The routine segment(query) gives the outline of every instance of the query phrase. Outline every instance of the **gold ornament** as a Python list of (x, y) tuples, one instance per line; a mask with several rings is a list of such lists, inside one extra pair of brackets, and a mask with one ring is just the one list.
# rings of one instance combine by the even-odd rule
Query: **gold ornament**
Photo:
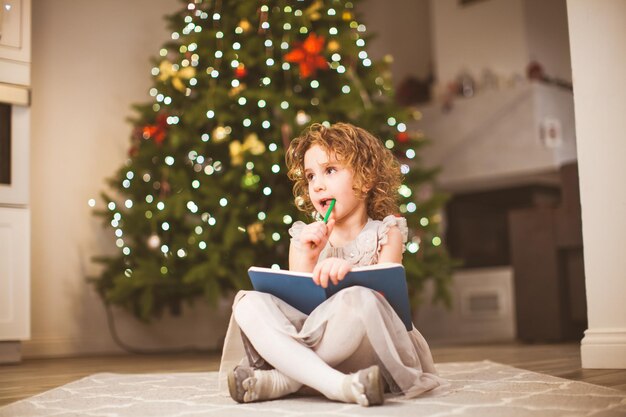
[(266, 147), (264, 143), (260, 141), (256, 133), (252, 133), (246, 136), (243, 145), (239, 140), (235, 140), (230, 143), (229, 148), (231, 159), (232, 165), (237, 166), (243, 164), (243, 155), (245, 152), (249, 152), (253, 155), (260, 155), (265, 152)]
[(347, 22), (347, 21), (351, 21), (353, 19), (353, 15), (352, 13), (348, 11), (344, 11), (342, 15), (342, 19)]
[(251, 26), (252, 27), (250, 23), (247, 19), (243, 19), (239, 22), (238, 26), (241, 27), (245, 34), (246, 33), (251, 30)]
[(233, 97), (240, 94), (241, 92), (245, 90), (247, 86), (246, 85), (245, 83), (240, 83), (237, 87), (233, 87), (229, 92), (229, 96), (232, 97)]
[(227, 129), (223, 126), (218, 126), (213, 130), (212, 135), (212, 137), (214, 141), (218, 143), (221, 142), (227, 138), (228, 134), (228, 133)]
[(260, 141), (256, 133), (252, 133), (247, 135), (243, 145), (243, 150), (249, 152), (254, 155), (260, 155), (264, 153), (266, 148), (264, 142)]
[(340, 44), (336, 40), (332, 40), (328, 42), (327, 47), (330, 52), (335, 52), (340, 49)]
[(262, 223), (260, 222), (255, 222), (247, 227), (247, 230), (251, 243), (255, 244), (261, 240), (264, 239), (264, 228)]
[(164, 82), (170, 79), (173, 86), (178, 90), (185, 93), (186, 87), (182, 80), (185, 79), (189, 79), (193, 78), (196, 74), (195, 68), (191, 67), (185, 67), (179, 70), (176, 70), (171, 62), (165, 60), (160, 63), (159, 69), (159, 80)]
[(323, 5), (323, 3), (321, 0), (317, 0), (306, 9), (304, 13), (311, 21), (315, 21), (320, 19), (321, 18), (321, 14), (319, 12)]
[(230, 142), (229, 147), (230, 154), (231, 158), (231, 164), (234, 166), (240, 166), (243, 162), (243, 147), (240, 141), (236, 140)]

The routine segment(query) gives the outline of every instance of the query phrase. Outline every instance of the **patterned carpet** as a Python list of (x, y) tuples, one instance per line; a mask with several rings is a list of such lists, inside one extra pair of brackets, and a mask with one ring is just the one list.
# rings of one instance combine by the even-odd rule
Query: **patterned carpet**
[(98, 416), (102, 417), (151, 416), (215, 416), (226, 417), (249, 416), (333, 416), (342, 417), (366, 415), (383, 417), (418, 416), (504, 416), (508, 417), (527, 416), (626, 416), (626, 392), (585, 383), (557, 378), (487, 361), (444, 363), (438, 365), (440, 375), (452, 382), (452, 392), (446, 396), (405, 400), (388, 396), (384, 406), (367, 408), (328, 401), (320, 397), (291, 397), (287, 399), (252, 404), (240, 405), (217, 393), (217, 373), (125, 374), (100, 373), (90, 376), (41, 394), (0, 408), (0, 417), (15, 416), (25, 417), (38, 416)]

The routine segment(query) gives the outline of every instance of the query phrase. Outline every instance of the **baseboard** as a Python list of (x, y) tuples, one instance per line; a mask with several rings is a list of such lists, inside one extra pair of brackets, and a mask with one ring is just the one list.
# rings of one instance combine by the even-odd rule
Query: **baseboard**
[(585, 335), (581, 342), (581, 354), (582, 368), (587, 369), (626, 369), (626, 328), (602, 328), (598, 329), (589, 329), (585, 331)]
[(86, 337), (55, 337), (47, 336), (36, 337), (34, 334), (32, 339), (22, 343), (22, 353), (24, 358), (61, 357), (95, 354), (114, 354), (124, 352), (108, 338)]

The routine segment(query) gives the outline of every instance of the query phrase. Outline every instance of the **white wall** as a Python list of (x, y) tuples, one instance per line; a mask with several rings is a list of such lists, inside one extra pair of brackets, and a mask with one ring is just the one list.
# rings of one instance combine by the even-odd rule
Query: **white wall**
[(466, 70), (477, 78), (485, 68), (504, 75), (517, 73), (522, 74), (527, 63), (528, 50), (523, 19), (523, 0), (496, 0), (482, 1), (464, 6), (460, 5), (458, 0), (431, 0), (433, 48), (437, 79), (441, 83), (446, 84), (457, 77), (460, 71)]
[(567, 0), (569, 18), (577, 136), (578, 140), (585, 270), (588, 313), (588, 326), (581, 348), (582, 365), (586, 368), (626, 368), (626, 258), (623, 253), (626, 243), (626, 188), (623, 183), (626, 176), (626, 142), (623, 137), (626, 130), (626, 48), (626, 2), (619, 0)]
[[(84, 277), (97, 272), (97, 266), (91, 262), (91, 256), (113, 251), (113, 237), (110, 232), (104, 232), (87, 203), (91, 197), (100, 200), (99, 193), (105, 186), (104, 179), (112, 175), (126, 158), (131, 126), (124, 120), (131, 115), (130, 103), (147, 101), (151, 82), (149, 57), (155, 55), (169, 36), (162, 16), (179, 8), (179, 2), (172, 0), (109, 0), (105, 1), (35, 0), (33, 6), (32, 126), (31, 153), (32, 241), (32, 340), (23, 345), (24, 356), (58, 355), (116, 350), (107, 330), (102, 303)], [(209, 328), (197, 328), (198, 340), (177, 340), (177, 333), (155, 333), (149, 337), (145, 327), (120, 317), (121, 331), (127, 342), (145, 346), (157, 341), (165, 345), (178, 346), (191, 343), (218, 344)]]
[(510, 77), (516, 74), (525, 76), (526, 68), (531, 59), (540, 62), (548, 76), (571, 82), (571, 73), (565, 0), (497, 0), (479, 1), (466, 5), (461, 5), (458, 0), (431, 0), (430, 5), (432, 21), (433, 54), (436, 65), (437, 80), (445, 85), (456, 78), (461, 71), (466, 71), (479, 80), (482, 72), (486, 68), (504, 77)]
[(529, 60), (540, 62), (548, 76), (570, 82), (572, 81), (572, 74), (567, 15), (566, 0), (523, 0), (526, 40), (528, 44)]
[(364, 11), (363, 20), (368, 30), (377, 35), (369, 44), (368, 51), (373, 58), (380, 59), (389, 54), (394, 58), (391, 68), (396, 86), (408, 76), (415, 76), (424, 80), (433, 69), (430, 27), (430, 13), (429, 0), (396, 0), (390, 1), (366, 0), (359, 4), (360, 9)]

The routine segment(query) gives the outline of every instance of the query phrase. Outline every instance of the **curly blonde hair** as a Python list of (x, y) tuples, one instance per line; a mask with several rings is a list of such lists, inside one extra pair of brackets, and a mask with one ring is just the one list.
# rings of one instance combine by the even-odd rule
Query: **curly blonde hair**
[(353, 189), (358, 198), (366, 198), (368, 216), (375, 220), (380, 220), (389, 214), (398, 214), (398, 189), (401, 185), (402, 179), (399, 163), (390, 150), (384, 147), (381, 141), (365, 130), (347, 123), (337, 123), (328, 127), (315, 123), (303, 131), (301, 135), (292, 141), (286, 153), (286, 162), (288, 170), (288, 177), (294, 182), (293, 192), (298, 209), (308, 213), (314, 212), (314, 208), (309, 195), (307, 181), (304, 174), (304, 158), (306, 151), (316, 144), (328, 153), (333, 152), (339, 162), (352, 170), (354, 177)]

